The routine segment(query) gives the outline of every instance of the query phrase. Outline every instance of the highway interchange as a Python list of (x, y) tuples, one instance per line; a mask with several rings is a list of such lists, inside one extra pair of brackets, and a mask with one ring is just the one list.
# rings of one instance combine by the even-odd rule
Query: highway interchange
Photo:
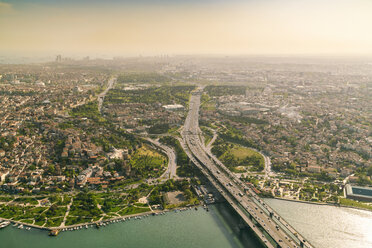
[(182, 133), (182, 140), (181, 144), (193, 162), (217, 189), (242, 218), (247, 225), (253, 230), (264, 244), (268, 247), (314, 247), (308, 242), (300, 234), (268, 206), (256, 195), (252, 189), (247, 186), (220, 162), (202, 143), (199, 136), (200, 132), (198, 121), (199, 116), (200, 96), (203, 88), (198, 88), (191, 96), (189, 104), (189, 112), (184, 125)]

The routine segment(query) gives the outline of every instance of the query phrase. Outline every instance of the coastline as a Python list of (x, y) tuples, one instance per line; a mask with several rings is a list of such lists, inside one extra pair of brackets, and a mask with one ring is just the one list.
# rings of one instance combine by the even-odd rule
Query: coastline
[(82, 228), (86, 226), (90, 226), (102, 223), (110, 223), (113, 221), (124, 221), (128, 219), (130, 219), (134, 217), (153, 216), (165, 214), (165, 213), (173, 211), (180, 211), (191, 210), (192, 208), (199, 207), (203, 206), (200, 204), (196, 205), (187, 207), (178, 207), (170, 209), (158, 210), (154, 210), (146, 212), (139, 213), (112, 218), (98, 221), (81, 223), (76, 224), (62, 227), (61, 226), (57, 227), (45, 227), (23, 222), (13, 220), (0, 217), (0, 221), (7, 221), (11, 222), (11, 225), (17, 224), (18, 225), (22, 225), (25, 227), (29, 227), (41, 230), (50, 231), (55, 230), (59, 230), (75, 228)]
[[(121, 216), (103, 220), (91, 222), (87, 222), (66, 226), (60, 227), (62, 226), (56, 227), (45, 227), (13, 220), (0, 217), (0, 221), (10, 221), (12, 225), (16, 224), (18, 225), (22, 225), (25, 227), (29, 227), (41, 230), (49, 231), (56, 230), (62, 231), (60, 230), (67, 229), (65, 230), (71, 229), (78, 228), (78, 230), (86, 226), (90, 226), (102, 223), (110, 223), (114, 221), (125, 221), (125, 220), (137, 217), (161, 215), (173, 211), (180, 211), (191, 210), (196, 207), (198, 208), (201, 207), (206, 208), (201, 204), (198, 205), (191, 206), (185, 207), (178, 207), (170, 209), (158, 210), (154, 210), (146, 212), (138, 213), (129, 215)], [(372, 212), (372, 210), (351, 206), (345, 205), (336, 205), (331, 203), (313, 202), (305, 201), (290, 199), (276, 197), (270, 198), (265, 197), (261, 199), (273, 199), (300, 203), (316, 205), (328, 206), (339, 207), (350, 208), (358, 210), (362, 210)]]
[(372, 212), (372, 210), (365, 208), (356, 207), (347, 205), (343, 205), (343, 204), (338, 205), (330, 203), (315, 202), (305, 201), (290, 199), (284, 198), (274, 197), (272, 198), (263, 198), (266, 199), (274, 199), (287, 201), (301, 203), (317, 205), (329, 206), (338, 207), (350, 208), (354, 209), (367, 211)]

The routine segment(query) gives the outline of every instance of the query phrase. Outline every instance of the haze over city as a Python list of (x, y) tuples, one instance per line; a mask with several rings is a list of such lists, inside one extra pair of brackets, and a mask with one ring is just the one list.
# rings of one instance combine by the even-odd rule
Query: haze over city
[(256, 0), (244, 1), (235, 0), (229, 1), (225, 0), (177, 1), (162, 0), (150, 1), (145, 0), (135, 1), (124, 0), (92, 1), (83, 0), (53, 1), (42, 0), (30, 1), (4, 1), (0, 1), (0, 55), (33, 56), (42, 56), (60, 54), (71, 56), (86, 55), (95, 56), (100, 55), (119, 56), (195, 54), (258, 55), (338, 55), (365, 56), (372, 55), (372, 34), (370, 30), (372, 23), (372, 2), (367, 0), (284, 0), (278, 1), (270, 0), (260, 1)]

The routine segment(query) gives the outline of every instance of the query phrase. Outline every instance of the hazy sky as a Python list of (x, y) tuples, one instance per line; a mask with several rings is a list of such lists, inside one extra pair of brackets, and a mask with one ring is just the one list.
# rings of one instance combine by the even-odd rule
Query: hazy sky
[(51, 55), (55, 54), (78, 55), (115, 54), (119, 55), (198, 54), (237, 54), (241, 55), (258, 54), (317, 54), (372, 55), (372, 1), (368, 0), (221, 0), (99, 0), (18, 0), (10, 1), (0, 0), (0, 55)]

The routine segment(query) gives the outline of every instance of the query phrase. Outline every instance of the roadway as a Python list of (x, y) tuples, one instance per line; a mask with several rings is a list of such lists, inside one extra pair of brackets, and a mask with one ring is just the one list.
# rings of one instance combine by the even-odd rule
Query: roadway
[(116, 82), (116, 78), (112, 78), (108, 81), (108, 85), (106, 89), (98, 95), (98, 109), (101, 114), (101, 111), (104, 99), (108, 91), (113, 88), (113, 87)]
[(176, 174), (177, 169), (176, 156), (175, 151), (171, 148), (165, 145), (160, 143), (158, 140), (154, 140), (150, 138), (146, 138), (146, 140), (150, 142), (160, 148), (167, 154), (168, 160), (168, 165), (166, 170), (160, 178), (173, 179), (177, 179), (178, 177)]
[(219, 191), (242, 218), (247, 225), (252, 229), (267, 247), (313, 247), (282, 218), (264, 203), (257, 195), (229, 170), (209, 151), (205, 147), (200, 140), (200, 131), (198, 122), (200, 102), (200, 94), (203, 88), (200, 88), (192, 94), (189, 104), (189, 112), (184, 125), (182, 133), (183, 142), (181, 144), (190, 158), (194, 163)]

